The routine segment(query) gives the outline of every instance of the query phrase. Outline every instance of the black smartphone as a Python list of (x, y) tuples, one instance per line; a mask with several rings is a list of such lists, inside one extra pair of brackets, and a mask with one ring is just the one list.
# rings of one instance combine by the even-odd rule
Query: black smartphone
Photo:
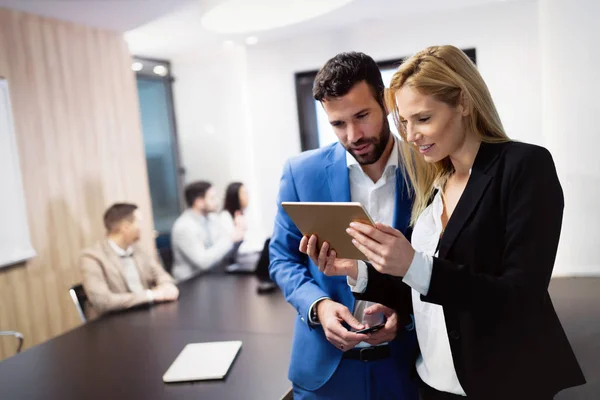
[(371, 327), (356, 331), (354, 333), (360, 334), (364, 334), (373, 333), (381, 329), (385, 326), (385, 323), (381, 323), (383, 324), (376, 325)]

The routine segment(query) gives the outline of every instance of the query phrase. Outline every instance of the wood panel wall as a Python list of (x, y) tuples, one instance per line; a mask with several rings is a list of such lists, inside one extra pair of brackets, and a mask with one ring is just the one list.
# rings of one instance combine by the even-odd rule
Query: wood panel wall
[[(0, 330), (18, 330), (24, 334), (27, 347), (40, 343), (77, 326), (80, 322), (68, 293), (69, 286), (79, 282), (78, 257), (80, 250), (103, 237), (102, 215), (106, 207), (116, 201), (137, 202), (145, 216), (144, 245), (152, 246), (152, 217), (135, 79), (128, 50), (121, 34), (109, 32), (4, 9), (0, 9), (0, 73), (9, 83), (32, 242), (38, 255), (27, 263), (0, 269)], [(14, 354), (15, 344), (10, 338), (0, 338), (0, 360)]]

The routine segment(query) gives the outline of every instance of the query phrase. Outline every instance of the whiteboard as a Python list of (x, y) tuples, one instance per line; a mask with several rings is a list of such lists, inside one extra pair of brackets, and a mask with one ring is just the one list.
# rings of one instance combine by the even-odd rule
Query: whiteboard
[(31, 245), (29, 229), (27, 218), (22, 179), (13, 122), (9, 92), (8, 83), (5, 79), (0, 78), (0, 268), (24, 261), (35, 256), (36, 252)]

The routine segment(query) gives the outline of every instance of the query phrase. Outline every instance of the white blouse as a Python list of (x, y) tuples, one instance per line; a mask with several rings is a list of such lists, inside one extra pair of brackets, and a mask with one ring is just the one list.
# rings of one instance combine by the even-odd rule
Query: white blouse
[[(436, 255), (438, 242), (443, 229), (442, 222), (443, 204), (441, 191), (437, 191), (433, 201), (420, 215), (415, 225), (412, 236), (412, 246), (416, 252), (413, 260), (403, 281), (412, 288), (412, 298), (416, 332), (421, 352), (416, 364), (417, 371), (421, 379), (429, 386), (439, 391), (466, 396), (455, 371), (443, 310), (443, 306), (422, 301), (421, 294), (426, 295), (428, 291), (433, 267), (433, 256)], [(356, 282), (349, 277), (348, 282), (354, 292), (361, 293), (365, 291), (368, 281), (367, 265), (359, 261), (359, 273)]]
[(467, 396), (460, 384), (454, 366), (445, 320), (443, 306), (427, 302), (421, 301), (421, 294), (426, 295), (428, 291), (431, 278), (433, 263), (432, 257), (436, 255), (439, 239), (443, 229), (442, 221), (443, 205), (441, 191), (437, 191), (433, 201), (418, 218), (413, 231), (411, 243), (416, 252), (415, 257), (403, 281), (412, 288), (412, 298), (417, 336), (421, 352), (416, 364), (416, 368), (420, 377), (427, 385), (440, 391)]

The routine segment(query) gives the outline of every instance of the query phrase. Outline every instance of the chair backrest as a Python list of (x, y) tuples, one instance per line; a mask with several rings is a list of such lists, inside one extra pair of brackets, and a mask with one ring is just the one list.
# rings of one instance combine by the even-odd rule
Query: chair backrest
[(169, 274), (171, 273), (173, 265), (173, 258), (174, 258), (172, 249), (170, 247), (168, 248), (162, 248), (158, 249), (158, 252), (164, 268)]
[(280, 400), (293, 400), (293, 390), (291, 387), (283, 396)]
[(19, 332), (13, 331), (0, 331), (0, 336), (14, 336), (18, 341), (16, 352), (17, 354), (21, 351), (23, 344), (24, 339), (23, 335)]
[(170, 274), (172, 269), (173, 263), (173, 252), (171, 246), (171, 237), (169, 233), (165, 233), (160, 235), (155, 239), (156, 247), (164, 268)]
[(77, 284), (70, 288), (69, 293), (74, 304), (83, 323), (87, 322), (87, 318), (85, 314), (85, 305), (88, 301), (88, 299), (84, 289), (81, 284)]

